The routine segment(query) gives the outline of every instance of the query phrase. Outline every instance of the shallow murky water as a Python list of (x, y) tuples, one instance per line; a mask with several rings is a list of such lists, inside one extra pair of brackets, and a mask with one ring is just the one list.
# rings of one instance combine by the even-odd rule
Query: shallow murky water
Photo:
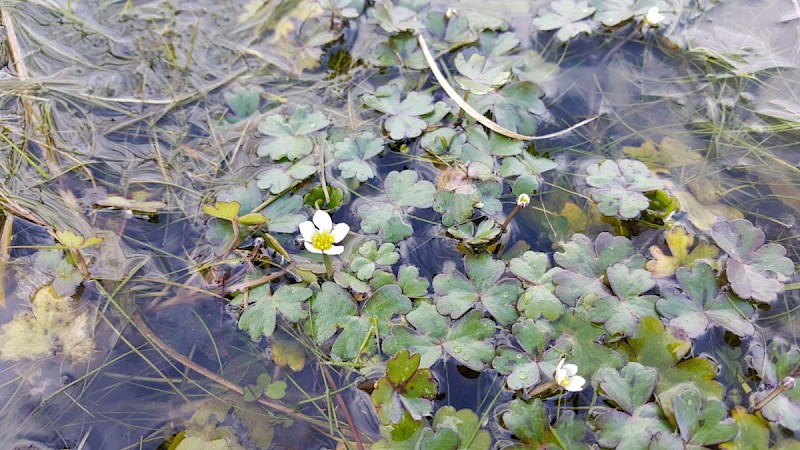
[[(89, 357), (69, 359), (62, 345), (77, 345), (63, 336), (49, 357), (0, 362), (0, 447), (110, 449), (155, 448), (186, 427), (193, 415), (215, 401), (241, 408), (244, 421), (226, 423), (235, 434), (253, 436), (246, 424), (270, 415), (271, 448), (334, 448), (337, 425), (327, 425), (322, 398), (329, 387), (317, 364), (307, 364), (298, 373), (274, 363), (274, 347), (264, 340), (256, 344), (237, 328), (237, 316), (225, 305), (225, 285), (213, 285), (197, 267), (218, 262), (220, 253), (206, 238), (206, 217), (199, 208), (233, 185), (242, 185), (259, 171), (257, 124), (267, 110), (309, 102), (323, 111), (337, 127), (380, 126), (374, 114), (361, 114), (357, 96), (375, 89), (400, 68), (376, 69), (367, 64), (376, 38), (375, 26), (352, 24), (344, 33), (302, 41), (295, 27), (303, 27), (302, 5), (315, 2), (175, 1), (37, 0), (1, 3), (6, 45), (0, 53), (0, 110), (2, 197), (4, 209), (14, 215), (5, 279), (5, 306), (0, 311), (0, 324), (30, 308), (30, 300), (49, 277), (38, 269), (34, 247), (54, 244), (47, 229), (68, 229), (105, 239), (101, 250), (88, 249), (94, 281), (84, 282), (74, 295), (75, 305), (91, 324)], [(512, 224), (514, 239), (526, 240), (534, 250), (549, 251), (560, 236), (550, 236), (542, 210), (559, 211), (565, 197), (554, 185), (580, 171), (576, 161), (583, 156), (632, 157), (645, 140), (659, 143), (678, 157), (657, 160), (658, 172), (682, 198), (684, 219), (700, 228), (711, 217), (746, 217), (765, 229), (768, 238), (784, 245), (793, 261), (798, 263), (800, 188), (800, 16), (788, 1), (699, 2), (657, 36), (633, 39), (633, 29), (595, 34), (564, 45), (533, 29), (530, 17), (543, 2), (466, 2), (458, 8), (488, 9), (508, 20), (523, 49), (537, 50), (546, 61), (560, 64), (557, 77), (531, 71), (530, 77), (541, 84), (547, 109), (537, 131), (540, 135), (597, 114), (600, 118), (565, 137), (536, 143), (536, 150), (560, 164), (541, 197)], [(226, 388), (191, 371), (149, 344), (131, 317), (142, 317), (155, 335), (195, 363), (242, 387), (262, 373), (291, 380), (283, 404), (301, 403), (300, 411), (315, 419), (311, 424), (238, 403)], [(461, 265), (462, 257), (440, 226), (427, 223), (435, 214), (420, 211), (414, 235), (398, 247), (404, 262), (418, 266), (429, 279), (449, 264)], [(478, 410), (501, 389), (492, 373), (462, 374), (453, 362), (438, 366), (437, 380), (462, 396), (442, 398), (439, 403)], [(764, 329), (797, 342), (799, 289), (784, 294), (758, 322)], [(432, 182), (437, 170), (407, 155), (419, 155), (413, 144), (378, 160), (378, 177), (410, 167)], [(261, 88), (259, 114), (234, 123), (225, 99), (236, 87)], [(353, 411), (368, 411), (369, 398), (354, 387), (361, 379), (351, 374), (336, 379)], [(110, 195), (134, 200), (160, 202), (152, 213), (107, 207)], [(329, 66), (342, 48), (356, 64), (338, 78)], [(364, 437), (379, 438), (377, 424), (366, 414), (353, 413)], [(357, 223), (355, 194), (351, 203), (334, 215), (334, 222)], [(651, 229), (634, 237), (637, 250), (645, 251), (657, 238)], [(723, 339), (720, 333), (696, 344), (695, 353), (708, 352)], [(24, 69), (14, 64), (10, 23)], [(513, 208), (514, 197), (508, 191), (501, 198), (506, 214)], [(279, 240), (293, 253), (296, 236), (286, 233)], [(364, 185), (356, 193), (368, 199), (379, 191)], [(594, 233), (613, 227), (600, 221), (585, 230)], [(227, 272), (246, 270), (246, 263), (229, 263)], [(292, 326), (276, 335), (291, 343)], [(258, 449), (257, 437), (246, 444)]]

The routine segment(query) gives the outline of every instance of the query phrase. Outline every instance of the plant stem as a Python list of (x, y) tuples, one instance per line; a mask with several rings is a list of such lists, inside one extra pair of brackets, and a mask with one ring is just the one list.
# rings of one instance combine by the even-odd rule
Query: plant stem
[(537, 397), (550, 390), (556, 386), (555, 380), (550, 380), (547, 382), (537, 386), (527, 393), (531, 397)]
[(506, 232), (508, 226), (513, 217), (518, 213), (521, 208), (518, 204), (515, 207), (508, 216), (504, 222), (502, 226), (502, 232)]
[(231, 219), (232, 228), (233, 232), (233, 238), (227, 249), (222, 257), (223, 259), (227, 257), (238, 245), (240, 236), (238, 217), (234, 217), (236, 218)]
[(68, 249), (77, 262), (82, 275), (85, 280), (91, 279), (91, 275), (88, 269), (86, 262), (81, 253), (80, 250), (74, 248)]
[(323, 261), (325, 265), (327, 278), (331, 280), (333, 276), (333, 272), (332, 263), (329, 255), (325, 254), (323, 254)]

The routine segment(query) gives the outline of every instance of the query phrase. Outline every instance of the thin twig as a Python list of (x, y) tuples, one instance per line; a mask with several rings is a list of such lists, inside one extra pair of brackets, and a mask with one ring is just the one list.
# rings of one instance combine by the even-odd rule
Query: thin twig
[[(17, 78), (22, 81), (26, 81), (30, 78), (27, 68), (24, 62), (24, 56), (16, 34), (14, 20), (6, 7), (0, 6), (0, 13), (2, 24), (5, 29), (6, 40), (17, 74)], [(45, 124), (40, 110), (36, 104), (28, 98), (21, 94), (20, 97), (23, 106), (27, 113), (33, 128), (39, 135), (43, 137), (46, 144), (42, 146), (45, 154), (45, 160), (51, 173), (58, 173), (59, 169), (57, 163), (49, 145), (52, 141), (52, 137), (47, 134), (44, 130)]]
[[(227, 380), (205, 368), (197, 364), (179, 353), (174, 349), (159, 338), (146, 324), (138, 312), (132, 315), (131, 319), (141, 334), (146, 338), (156, 347), (161, 351), (182, 364), (186, 367), (220, 385), (240, 395), (244, 395), (243, 389), (239, 386)], [(307, 416), (291, 408), (264, 398), (262, 398), (257, 401), (267, 407), (273, 410), (278, 411), (301, 420), (307, 420), (312, 419)]]
[(279, 278), (289, 272), (293, 266), (291, 264), (285, 268), (279, 271), (265, 276), (257, 279), (249, 280), (238, 283), (231, 285), (225, 287), (223, 294), (245, 289), (263, 284)]
[(454, 102), (464, 111), (477, 121), (491, 130), (504, 136), (515, 139), (529, 141), (554, 138), (567, 133), (596, 119), (598, 116), (593, 116), (563, 130), (545, 135), (535, 136), (522, 135), (513, 131), (506, 129), (483, 115), (461, 98), (440, 71), (421, 33), (417, 37), (419, 45), (428, 64), (434, 76), (443, 89)]
[(359, 450), (364, 450), (364, 446), (357, 429), (353, 421), (349, 411), (340, 393), (336, 384), (327, 367), (323, 365), (320, 365), (323, 373), (328, 382), (332, 387), (335, 393), (334, 396), (337, 402), (340, 406), (350, 429), (352, 431), (353, 437)]

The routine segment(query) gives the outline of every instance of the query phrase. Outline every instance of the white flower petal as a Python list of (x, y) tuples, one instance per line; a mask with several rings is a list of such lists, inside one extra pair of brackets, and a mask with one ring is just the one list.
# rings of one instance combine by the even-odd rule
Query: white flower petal
[(337, 255), (342, 254), (344, 250), (344, 246), (333, 246), (329, 249), (321, 253), (324, 253), (330, 255)]
[(566, 364), (563, 366), (563, 370), (565, 370), (568, 376), (572, 376), (578, 373), (578, 366), (574, 364)]
[(330, 232), (333, 227), (332, 221), (328, 213), (322, 210), (318, 210), (314, 215), (312, 220), (314, 224), (320, 231), (325, 232)]
[(563, 381), (565, 379), (569, 376), (568, 375), (564, 369), (557, 369), (554, 377), (557, 383), (560, 385)]
[(308, 242), (312, 241), (314, 234), (318, 231), (314, 224), (310, 221), (306, 221), (299, 224), (298, 227), (304, 241)]
[(334, 239), (333, 243), (338, 243), (342, 241), (346, 236), (350, 228), (346, 223), (340, 223), (335, 225), (331, 231), (331, 233)]
[(556, 372), (558, 372), (560, 370), (561, 370), (565, 363), (565, 358), (561, 358), (561, 359), (558, 364), (556, 368)]
[(581, 391), (586, 381), (583, 377), (576, 375), (570, 377), (570, 380), (568, 385), (564, 387), (566, 390), (574, 392)]
[(324, 252), (314, 247), (312, 243), (308, 241), (305, 241), (304, 244), (307, 251), (314, 253), (321, 254)]

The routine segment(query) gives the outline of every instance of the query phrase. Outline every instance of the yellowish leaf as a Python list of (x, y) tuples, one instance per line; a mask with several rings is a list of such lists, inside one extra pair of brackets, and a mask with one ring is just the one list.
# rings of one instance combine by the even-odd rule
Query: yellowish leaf
[(231, 221), (238, 217), (241, 205), (236, 201), (226, 202), (228, 201), (219, 201), (213, 205), (207, 205), (203, 206), (202, 211), (207, 214), (222, 219)]
[(63, 355), (73, 361), (84, 361), (89, 357), (94, 349), (91, 331), (91, 322), (87, 311), (79, 312), (75, 307), (72, 299), (58, 297), (52, 287), (49, 285), (36, 290), (31, 301), (33, 310), (20, 312), (10, 321), (0, 327), (0, 359), (14, 361), (51, 357), (54, 353)]
[(701, 244), (696, 247), (690, 252), (688, 250), (694, 243), (694, 234), (686, 232), (682, 226), (675, 226), (665, 232), (665, 237), (668, 248), (670, 249), (671, 255), (666, 255), (658, 246), (651, 246), (650, 251), (654, 259), (647, 262), (646, 267), (656, 278), (662, 278), (672, 276), (679, 267), (685, 267), (690, 268), (700, 259), (707, 260), (713, 267), (716, 263), (712, 260), (717, 256), (719, 250), (716, 246), (709, 244)]
[(265, 216), (259, 213), (250, 213), (243, 216), (239, 217), (238, 221), (241, 225), (246, 226), (265, 224), (268, 220)]
[(71, 231), (55, 231), (55, 237), (61, 244), (70, 249), (83, 249), (103, 242), (103, 239), (99, 237), (92, 237), (88, 239)]
[(299, 342), (292, 340), (286, 340), (278, 338), (272, 338), (272, 354), (274, 362), (279, 366), (287, 366), (293, 371), (298, 372), (304, 368), (306, 361), (306, 357), (304, 348)]

